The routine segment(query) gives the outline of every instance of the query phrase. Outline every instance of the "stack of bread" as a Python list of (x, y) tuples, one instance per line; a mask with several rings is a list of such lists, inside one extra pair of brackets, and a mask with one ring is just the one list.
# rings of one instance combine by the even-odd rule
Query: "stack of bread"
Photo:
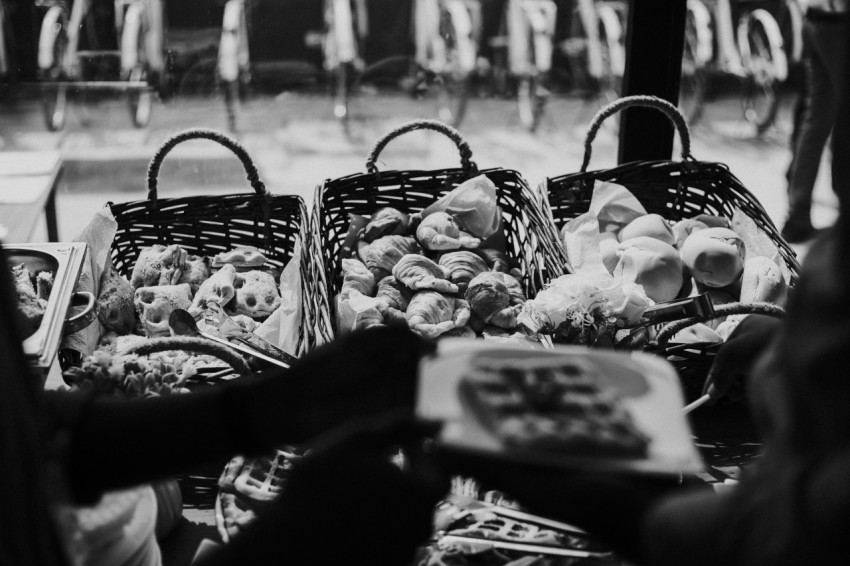
[[(267, 259), (257, 248), (242, 246), (208, 257), (192, 255), (178, 245), (156, 245), (141, 249), (129, 281), (108, 264), (101, 278), (99, 301), (99, 319), (107, 331), (101, 339), (100, 349), (119, 352), (146, 338), (169, 336), (168, 316), (176, 309), (184, 309), (199, 319), (209, 301), (222, 306), (227, 314), (247, 332), (253, 331), (282, 304), (275, 270), (266, 267)], [(205, 331), (215, 332), (215, 328), (201, 328)]]
[[(714, 305), (738, 302), (746, 303), (767, 302), (783, 306), (787, 295), (787, 282), (778, 264), (770, 258), (748, 251), (743, 237), (734, 231), (728, 219), (706, 214), (700, 214), (674, 223), (657, 214), (640, 214), (623, 225), (612, 223), (599, 226), (599, 253), (605, 267), (612, 276), (622, 281), (640, 284), (649, 298), (658, 303), (708, 292)], [(743, 316), (743, 314), (695, 325), (679, 333), (672, 341), (691, 342), (720, 342), (725, 340)], [(561, 235), (568, 238), (566, 226)]]
[(511, 264), (504, 251), (501, 211), (496, 201), (496, 187), (486, 176), (480, 175), (463, 183), (420, 213), (411, 214), (392, 208), (383, 208), (368, 218), (352, 218), (347, 247), (350, 256), (342, 259), (342, 284), (337, 299), (337, 329), (343, 332), (385, 324), (400, 324), (425, 337), (432, 338), (452, 336), (527, 341), (520, 336), (513, 336), (518, 326), (517, 317), (526, 299), (520, 280), (520, 272)]

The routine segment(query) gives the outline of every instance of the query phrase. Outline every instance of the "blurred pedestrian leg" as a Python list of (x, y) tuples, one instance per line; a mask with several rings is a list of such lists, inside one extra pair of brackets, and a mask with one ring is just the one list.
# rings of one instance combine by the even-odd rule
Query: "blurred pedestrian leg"
[[(823, 151), (835, 120), (839, 101), (838, 92), (846, 59), (843, 22), (845, 15), (845, 7), (822, 7), (812, 5), (806, 13), (804, 28), (804, 44), (808, 98), (802, 123), (795, 145), (788, 191), (789, 201), (789, 214), (782, 231), (783, 238), (792, 243), (798, 243), (809, 239), (815, 232), (811, 222), (812, 195)], [(834, 0), (831, 4), (845, 4)]]

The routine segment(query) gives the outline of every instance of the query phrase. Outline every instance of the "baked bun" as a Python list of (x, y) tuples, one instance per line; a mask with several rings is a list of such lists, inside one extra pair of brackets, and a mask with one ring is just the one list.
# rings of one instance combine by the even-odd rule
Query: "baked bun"
[(691, 272), (695, 281), (708, 287), (726, 287), (739, 279), (743, 271), (743, 262), (745, 254), (745, 248), (742, 240), (734, 231), (724, 228), (708, 228), (694, 232), (686, 238), (680, 250), (682, 260)]
[(691, 218), (678, 221), (673, 225), (672, 230), (675, 240), (675, 246), (680, 249), (686, 238), (692, 233), (696, 231), (708, 228), (709, 226), (702, 221)]
[(747, 258), (744, 264), (741, 287), (740, 301), (745, 303), (756, 302), (768, 302), (783, 306), (787, 298), (787, 284), (778, 265), (767, 257), (761, 256), (756, 256), (751, 258)]
[(619, 260), (613, 276), (624, 281), (633, 282), (641, 285), (649, 298), (657, 303), (669, 301), (676, 298), (683, 284), (683, 268), (681, 259), (678, 252), (670, 245), (649, 236), (641, 236), (622, 242), (618, 248)]
[(680, 331), (670, 338), (670, 342), (677, 343), (719, 343), (725, 340), (713, 329), (705, 324), (697, 323)]
[(622, 229), (619, 234), (620, 243), (637, 237), (644, 236), (654, 238), (672, 246), (676, 242), (671, 227), (667, 221), (660, 215), (651, 213), (637, 217), (624, 227)]

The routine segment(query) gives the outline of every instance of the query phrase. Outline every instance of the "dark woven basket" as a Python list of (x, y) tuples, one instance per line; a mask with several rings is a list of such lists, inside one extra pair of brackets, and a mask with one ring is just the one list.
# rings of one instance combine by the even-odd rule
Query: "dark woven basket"
[[(634, 96), (620, 99), (601, 109), (593, 119), (584, 143), (585, 150), (583, 162), (579, 172), (548, 178), (545, 183), (546, 203), (556, 227), (559, 231), (568, 221), (588, 211), (595, 181), (612, 182), (626, 186), (650, 213), (656, 213), (669, 220), (676, 221), (703, 213), (731, 219), (737, 208), (747, 215), (773, 242), (790, 271), (792, 285), (796, 283), (800, 266), (793, 251), (780, 235), (776, 227), (759, 201), (730, 171), (725, 164), (695, 160), (690, 153), (690, 136), (684, 119), (674, 106), (658, 98), (647, 96)], [(636, 161), (608, 169), (588, 171), (593, 141), (604, 120), (624, 109), (637, 106), (661, 110), (673, 123), (681, 136), (682, 160)]]
[[(239, 245), (254, 246), (262, 251), (270, 264), (280, 271), (291, 258), (297, 241), (301, 240), (302, 322), (299, 334), (297, 355), (310, 348), (314, 342), (311, 320), (313, 313), (309, 298), (310, 262), (306, 205), (302, 198), (295, 195), (271, 195), (259, 179), (257, 169), (244, 147), (233, 139), (215, 130), (203, 129), (190, 129), (175, 134), (161, 145), (150, 162), (147, 173), (148, 199), (108, 205), (118, 224), (112, 247), (112, 258), (119, 273), (129, 278), (142, 248), (158, 244), (167, 245), (178, 244), (191, 254), (211, 256)], [(205, 139), (214, 141), (231, 150), (241, 161), (254, 193), (168, 198), (158, 198), (157, 188), (159, 169), (166, 155), (178, 144), (191, 139)]]
[(664, 356), (678, 371), (686, 399), (691, 401), (701, 396), (704, 383), (718, 350), (722, 347), (723, 343), (671, 343), (670, 339), (680, 331), (695, 324), (726, 316), (746, 314), (759, 314), (781, 318), (785, 316), (785, 309), (770, 303), (745, 303), (735, 302), (714, 307), (714, 315), (708, 318), (694, 317), (672, 322), (662, 327), (654, 339), (645, 349), (649, 352)]
[[(600, 110), (593, 119), (584, 143), (585, 151), (583, 162), (579, 172), (546, 179), (544, 207), (551, 215), (555, 227), (558, 231), (570, 220), (589, 211), (595, 181), (612, 182), (625, 186), (643, 205), (649, 213), (656, 213), (669, 220), (676, 221), (703, 213), (724, 217), (731, 220), (736, 209), (746, 214), (775, 245), (791, 274), (791, 286), (796, 283), (800, 267), (795, 253), (780, 235), (776, 227), (759, 201), (730, 171), (725, 164), (699, 161), (693, 158), (690, 152), (690, 137), (685, 120), (673, 105), (663, 100), (648, 96), (635, 96), (619, 99)], [(636, 106), (647, 107), (661, 111), (673, 122), (681, 138), (682, 160), (636, 161), (608, 169), (588, 171), (593, 141), (604, 120), (624, 109)], [(667, 346), (665, 340), (648, 347), (651, 351), (667, 357), (679, 371), (684, 382), (701, 381), (706, 377), (719, 344), (695, 344)]]
[[(524, 288), (528, 296), (534, 296), (551, 278), (563, 275), (566, 258), (564, 251), (556, 242), (556, 235), (548, 217), (541, 207), (540, 197), (531, 190), (525, 180), (515, 171), (499, 168), (478, 171), (468, 144), (456, 130), (440, 122), (423, 120), (411, 122), (388, 133), (377, 142), (371, 151), (366, 164), (367, 172), (327, 181), (317, 188), (311, 222), (313, 254), (317, 261), (313, 264), (316, 287), (317, 333), (326, 340), (333, 339), (336, 330), (332, 299), (341, 289), (341, 249), (350, 224), (349, 214), (370, 215), (383, 207), (390, 206), (409, 213), (419, 212), (466, 180), (482, 172), (497, 186), (497, 203), (502, 211), (507, 255), (520, 269)], [(456, 144), (461, 156), (461, 168), (436, 170), (379, 171), (376, 165), (379, 154), (390, 141), (405, 133), (422, 129), (430, 129), (444, 134)]]

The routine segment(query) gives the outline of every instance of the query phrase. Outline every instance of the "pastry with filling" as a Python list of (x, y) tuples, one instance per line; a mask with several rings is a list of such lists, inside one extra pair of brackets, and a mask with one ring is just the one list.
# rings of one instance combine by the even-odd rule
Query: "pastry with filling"
[(281, 299), (277, 283), (272, 275), (264, 271), (254, 270), (237, 274), (234, 283), (236, 294), (233, 304), (233, 308), (236, 314), (246, 315), (253, 319), (263, 319), (271, 315), (281, 305)]
[(188, 284), (180, 285), (170, 285), (147, 287), (142, 287), (136, 290), (134, 298), (134, 305), (144, 329), (145, 335), (149, 338), (170, 335), (168, 320), (172, 310), (181, 309), (187, 310), (191, 305), (191, 290)]
[(425, 256), (414, 254), (409, 254), (402, 257), (395, 265), (392, 272), (393, 276), (409, 288), (415, 290), (431, 289), (445, 293), (453, 294), (458, 292), (458, 287), (447, 279), (448, 275), (445, 269)]
[(233, 265), (227, 264), (220, 269), (201, 284), (192, 301), (191, 307), (189, 310), (192, 315), (197, 317), (204, 309), (208, 301), (212, 301), (223, 307), (229, 303), (234, 297), (236, 293), (235, 287), (236, 269)]
[(472, 310), (480, 319), (486, 323), (504, 328), (515, 328), (518, 324), (517, 318), (524, 302), (524, 295), (518, 281), (510, 275), (502, 272), (485, 272), (478, 275), (470, 281), (465, 296)]
[(100, 287), (100, 293), (98, 297), (98, 318), (106, 329), (121, 335), (132, 333), (135, 325), (135, 307), (134, 303), (135, 293), (131, 284), (122, 276), (118, 273), (110, 261), (101, 276)]
[(639, 430), (618, 396), (602, 383), (592, 368), (556, 357), (509, 359), (477, 357), (458, 387), (461, 400), (472, 416), (507, 447), (586, 456), (642, 458), (647, 456), (649, 438)]
[(134, 267), (130, 281), (134, 289), (158, 285), (176, 285), (179, 280), (189, 254), (178, 245), (165, 246), (157, 244), (149, 248), (142, 249)]

